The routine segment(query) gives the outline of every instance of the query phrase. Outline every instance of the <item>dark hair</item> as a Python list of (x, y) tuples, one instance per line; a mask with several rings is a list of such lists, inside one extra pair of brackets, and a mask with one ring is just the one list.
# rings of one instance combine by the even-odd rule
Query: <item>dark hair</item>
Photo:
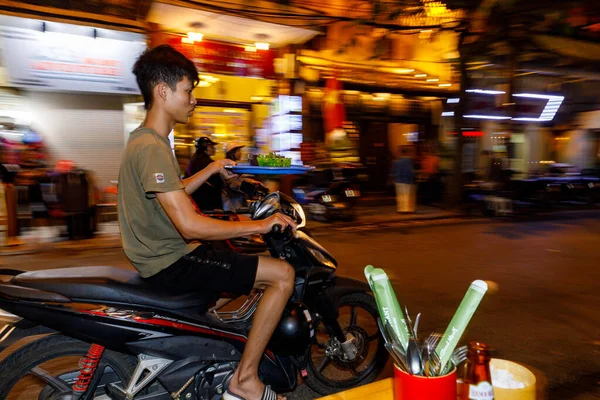
[(146, 110), (150, 109), (153, 104), (153, 90), (156, 85), (162, 82), (168, 85), (172, 90), (176, 90), (177, 83), (181, 81), (184, 77), (188, 78), (194, 87), (198, 84), (199, 78), (197, 70), (194, 64), (181, 53), (169, 45), (161, 45), (152, 49), (148, 49), (139, 57), (134, 66), (132, 71), (136, 77), (137, 82), (143, 97)]

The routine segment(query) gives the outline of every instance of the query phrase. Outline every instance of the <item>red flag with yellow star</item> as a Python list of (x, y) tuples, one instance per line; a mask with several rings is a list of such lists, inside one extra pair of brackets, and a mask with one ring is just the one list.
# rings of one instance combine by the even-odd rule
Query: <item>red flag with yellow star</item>
[(342, 86), (340, 81), (337, 80), (337, 72), (333, 78), (328, 79), (324, 90), (323, 107), (323, 116), (326, 134), (338, 128), (342, 128), (346, 117), (344, 105), (342, 99)]

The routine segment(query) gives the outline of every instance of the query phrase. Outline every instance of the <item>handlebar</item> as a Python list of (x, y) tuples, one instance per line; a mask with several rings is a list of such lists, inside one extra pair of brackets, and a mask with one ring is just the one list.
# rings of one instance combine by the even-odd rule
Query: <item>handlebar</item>
[(280, 224), (274, 224), (272, 227), (271, 233), (280, 234), (282, 231), (282, 225)]

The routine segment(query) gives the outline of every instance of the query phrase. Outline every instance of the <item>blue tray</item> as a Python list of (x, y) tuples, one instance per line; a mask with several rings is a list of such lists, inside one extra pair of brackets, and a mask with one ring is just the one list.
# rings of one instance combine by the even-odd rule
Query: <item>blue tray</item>
[(224, 167), (235, 173), (241, 174), (272, 175), (284, 175), (299, 174), (303, 174), (315, 168), (313, 167), (301, 166), (293, 165), (289, 167), (263, 167), (259, 166), (239, 165), (234, 166), (230, 166)]

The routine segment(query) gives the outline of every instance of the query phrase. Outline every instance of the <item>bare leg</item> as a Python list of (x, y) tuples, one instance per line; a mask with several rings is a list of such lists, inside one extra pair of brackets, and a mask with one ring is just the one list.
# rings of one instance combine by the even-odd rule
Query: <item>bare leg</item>
[(229, 386), (229, 391), (248, 400), (257, 400), (261, 398), (265, 386), (258, 378), (258, 367), (267, 344), (279, 321), (284, 308), (293, 291), (294, 283), (294, 269), (286, 262), (268, 257), (260, 257), (255, 284), (255, 288), (265, 290), (254, 314), (252, 326), (249, 335), (240, 363), (231, 380)]

